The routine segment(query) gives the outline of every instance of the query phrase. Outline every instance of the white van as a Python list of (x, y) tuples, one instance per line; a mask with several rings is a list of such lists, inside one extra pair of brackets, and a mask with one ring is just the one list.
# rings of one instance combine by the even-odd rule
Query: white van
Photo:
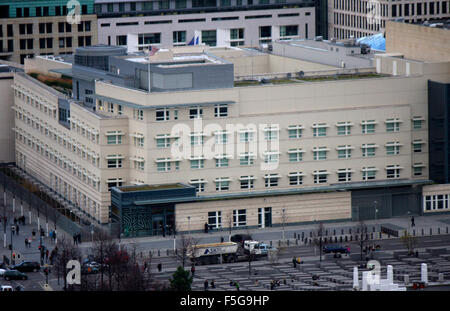
[(13, 287), (8, 285), (4, 285), (0, 286), (0, 291), (14, 291)]

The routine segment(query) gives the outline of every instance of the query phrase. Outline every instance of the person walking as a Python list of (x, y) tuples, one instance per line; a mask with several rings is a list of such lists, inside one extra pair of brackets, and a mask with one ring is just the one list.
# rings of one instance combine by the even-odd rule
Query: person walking
[(196, 265), (192, 264), (191, 269), (192, 277), (196, 276), (195, 275), (195, 266)]
[(49, 250), (47, 249), (46, 248), (45, 255), (45, 260), (47, 264), (48, 262), (49, 254)]
[(212, 289), (213, 289), (217, 288), (215, 286), (215, 280), (213, 279), (210, 284)]
[(415, 220), (413, 215), (411, 218), (411, 226), (414, 227), (415, 227)]
[(18, 224), (17, 226), (16, 224), (16, 234), (19, 235), (19, 229), (20, 229)]
[(204, 290), (207, 291), (209, 286), (208, 280), (206, 279), (205, 278), (204, 285)]
[(158, 272), (161, 272), (162, 270), (162, 264), (160, 263), (159, 262), (157, 266)]
[(236, 288), (236, 291), (240, 291), (239, 286), (239, 284), (236, 280), (235, 284)]
[(293, 266), (293, 268), (296, 268), (297, 264), (297, 261), (295, 257), (294, 256), (292, 260)]
[(29, 239), (25, 238), (25, 247), (28, 248), (28, 240)]
[(77, 237), (74, 233), (73, 238), (73, 244), (76, 245), (77, 245)]

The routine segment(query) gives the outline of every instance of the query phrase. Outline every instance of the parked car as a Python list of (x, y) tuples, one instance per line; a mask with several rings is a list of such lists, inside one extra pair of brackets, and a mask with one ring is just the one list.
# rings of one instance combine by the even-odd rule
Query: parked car
[(40, 270), (40, 264), (37, 262), (25, 261), (19, 264), (10, 266), (10, 269), (13, 270), (17, 270), (21, 272), (36, 272)]
[(99, 272), (100, 272), (101, 265), (99, 263), (92, 261), (93, 262), (88, 262), (84, 263), (81, 269), (81, 273), (84, 274), (95, 274)]
[(10, 280), (27, 280), (28, 278), (29, 277), (25, 274), (17, 270), (9, 270), (5, 272), (4, 276), (3, 276), (5, 280), (9, 281)]
[(3, 277), (4, 273), (8, 270), (6, 269), (0, 269), (0, 277)]
[(8, 285), (1, 285), (0, 287), (0, 291), (14, 291), (13, 287)]
[(244, 241), (251, 240), (252, 240), (252, 237), (250, 235), (242, 234), (236, 234), (232, 236), (231, 237), (231, 242), (234, 242), (240, 244), (242, 247), (244, 243)]
[(271, 250), (277, 251), (275, 250), (277, 249), (269, 244), (264, 243), (260, 243), (259, 245), (260, 253), (262, 256), (266, 256), (268, 255), (268, 251)]
[(326, 253), (343, 253), (347, 254), (350, 253), (350, 249), (348, 246), (334, 245), (328, 245), (324, 247), (323, 248), (323, 252)]

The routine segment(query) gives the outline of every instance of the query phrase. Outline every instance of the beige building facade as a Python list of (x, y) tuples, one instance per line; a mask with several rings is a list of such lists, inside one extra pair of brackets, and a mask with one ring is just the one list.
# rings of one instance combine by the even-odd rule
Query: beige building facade
[(422, 1), (410, 0), (328, 0), (328, 35), (330, 38), (343, 39), (347, 39), (352, 36), (356, 38), (368, 36), (385, 31), (387, 21), (394, 20), (399, 18), (403, 19), (406, 23), (420, 22), (432, 19), (444, 19), (450, 17), (450, 2), (446, 0), (424, 0)]

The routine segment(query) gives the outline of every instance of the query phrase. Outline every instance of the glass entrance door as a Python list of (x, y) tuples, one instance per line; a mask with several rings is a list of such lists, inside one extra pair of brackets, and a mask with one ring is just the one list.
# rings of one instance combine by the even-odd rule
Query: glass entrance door
[(263, 208), (258, 208), (258, 227), (260, 228), (271, 227), (272, 225), (272, 208), (270, 207), (267, 207)]

